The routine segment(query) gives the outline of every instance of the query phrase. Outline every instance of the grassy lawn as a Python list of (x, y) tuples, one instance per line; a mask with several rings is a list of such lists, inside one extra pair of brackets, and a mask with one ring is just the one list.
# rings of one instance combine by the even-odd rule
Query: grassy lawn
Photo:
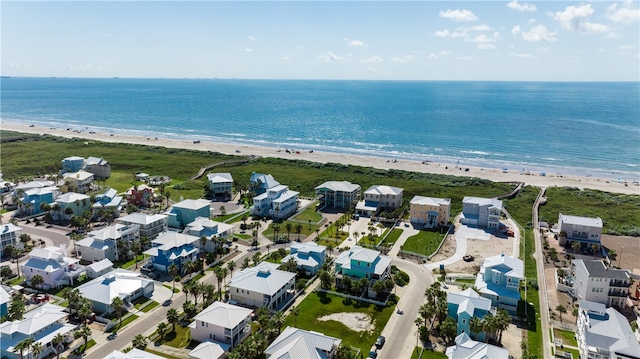
[[(443, 352), (427, 350), (425, 349), (423, 353), (422, 354), (421, 359), (447, 359), (447, 357)], [(418, 358), (417, 354), (415, 358)], [(412, 357), (413, 359), (413, 354)]]
[(79, 355), (84, 353), (89, 349), (96, 344), (95, 340), (92, 339), (88, 341), (86, 345), (83, 344), (83, 345), (77, 348), (74, 352), (74, 354)]
[(105, 185), (115, 189), (120, 193), (124, 192), (135, 184), (138, 185), (143, 184), (143, 182), (137, 181), (133, 182), (133, 174), (125, 172), (117, 171), (112, 171), (111, 175), (112, 176), (105, 181)]
[(12, 286), (14, 285), (18, 285), (22, 283), (26, 278), (26, 277), (21, 275), (13, 279), (8, 282), (8, 285)]
[[(131, 314), (129, 317), (125, 318), (122, 319), (122, 323), (120, 324), (118, 324), (111, 328), (108, 332), (113, 332), (119, 330), (123, 328), (127, 325), (133, 321), (138, 318), (138, 316), (134, 314)], [(116, 319), (115, 319), (116, 321), (118, 320)]]
[(337, 227), (335, 222), (330, 225), (325, 224), (325, 229), (319, 233), (318, 237), (321, 241), (325, 240), (329, 240), (329, 244), (332, 240), (337, 239), (341, 242), (348, 237), (348, 234), (345, 230), (344, 232), (338, 231), (338, 227)]
[(164, 358), (171, 359), (182, 359), (179, 357), (172, 356), (163, 352), (157, 351), (150, 349), (146, 348), (145, 351), (159, 356)]
[[(393, 307), (379, 307), (368, 304), (358, 304), (354, 301), (348, 304), (345, 298), (332, 295), (327, 295), (322, 297), (317, 293), (310, 293), (306, 299), (299, 304), (300, 315), (297, 319), (293, 316), (288, 316), (283, 327), (290, 326), (295, 326), (302, 329), (317, 331), (329, 336), (342, 338), (344, 345), (356, 347), (360, 349), (362, 353), (367, 353), (371, 346), (379, 335), (389, 319), (394, 309)], [(375, 328), (372, 332), (360, 332), (352, 330), (340, 322), (334, 321), (320, 321), (316, 319), (326, 315), (343, 312), (349, 312), (366, 313), (372, 317)]]
[(140, 310), (145, 313), (146, 313), (150, 311), (159, 305), (159, 303), (154, 301)]
[(242, 239), (247, 240), (251, 240), (253, 238), (252, 235), (240, 233), (235, 233), (234, 236), (239, 238)]
[(444, 237), (444, 235), (437, 232), (422, 230), (417, 234), (412, 236), (407, 239), (402, 247), (402, 249), (413, 252), (426, 255), (430, 255), (437, 249)]
[(186, 326), (176, 325), (174, 333), (171, 329), (171, 324), (169, 327), (170, 329), (166, 332), (163, 339), (163, 344), (165, 344), (177, 348), (184, 348), (188, 346), (191, 341), (190, 332), (190, 328)]
[(392, 246), (396, 242), (403, 232), (403, 230), (398, 228), (394, 228), (388, 236), (383, 242), (382, 245), (386, 247), (388, 247)]
[[(266, 256), (262, 259), (265, 261), (273, 263), (280, 264), (280, 262), (283, 257), (281, 256), (280, 255), (277, 250), (275, 250), (271, 252)], [(286, 255), (287, 255), (291, 252), (288, 250), (286, 250)]]
[[(280, 229), (278, 233), (278, 237), (287, 237), (286, 224), (291, 222), (292, 228), (289, 237), (292, 241), (298, 238), (298, 235), (295, 231), (295, 227), (298, 223), (302, 225), (301, 234), (303, 236), (308, 236), (313, 233), (319, 228), (319, 226), (311, 224), (312, 225), (286, 221), (282, 223), (279, 223)], [(272, 223), (261, 233), (268, 238), (273, 239), (274, 235), (273, 227), (273, 223)]]
[[(114, 262), (113, 267), (116, 268), (121, 268), (126, 269), (136, 265), (136, 259), (134, 256), (134, 258), (128, 261), (118, 261)], [(140, 266), (142, 261), (145, 259), (145, 254), (140, 254), (142, 255), (136, 255), (137, 257), (138, 262), (138, 266)]]
[(575, 336), (575, 333), (570, 331), (554, 328), (553, 330), (554, 336), (555, 338), (560, 339), (562, 340), (563, 344), (565, 344), (573, 346), (577, 346), (577, 341), (574, 336)]
[(315, 202), (312, 204), (303, 211), (296, 216), (295, 215), (294, 219), (307, 223), (310, 219), (312, 223), (316, 223), (322, 220), (323, 216), (315, 210), (316, 206), (314, 205), (318, 202)]
[(461, 278), (457, 279), (456, 278), (455, 282), (460, 283), (471, 284), (471, 285), (475, 284), (475, 280), (474, 279), (470, 279)]
[(179, 293), (180, 291), (180, 290), (176, 288), (174, 289), (172, 285), (163, 284), (163, 288), (164, 287), (170, 290), (173, 290), (174, 293)]

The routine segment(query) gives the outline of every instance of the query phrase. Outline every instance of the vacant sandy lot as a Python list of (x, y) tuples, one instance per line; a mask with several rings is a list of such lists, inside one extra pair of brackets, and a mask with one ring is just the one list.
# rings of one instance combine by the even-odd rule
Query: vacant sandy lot
[(322, 321), (326, 321), (331, 320), (340, 322), (352, 330), (359, 331), (359, 332), (366, 331), (370, 331), (374, 329), (374, 326), (372, 322), (372, 318), (368, 314), (360, 313), (347, 313), (344, 312), (340, 313), (336, 313), (318, 318), (318, 320)]
[(613, 250), (617, 253), (617, 260), (613, 262), (613, 266), (618, 266), (631, 271), (640, 274), (640, 238), (627, 236), (622, 236), (602, 235), (601, 243), (608, 249)]

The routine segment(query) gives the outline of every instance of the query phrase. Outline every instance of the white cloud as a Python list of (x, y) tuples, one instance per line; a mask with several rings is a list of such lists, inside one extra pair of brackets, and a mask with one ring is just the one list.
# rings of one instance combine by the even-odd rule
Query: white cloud
[(521, 58), (534, 58), (535, 56), (531, 54), (527, 53), (512, 53), (510, 54), (512, 57)]
[(329, 52), (320, 54), (319, 57), (319, 59), (325, 62), (338, 61), (346, 61), (346, 58), (342, 56), (339, 56), (330, 51)]
[(520, 33), (521, 32), (521, 28), (520, 25), (517, 25), (513, 27), (511, 31), (514, 36)]
[(633, 48), (633, 46), (631, 45), (623, 45), (618, 48), (621, 50), (629, 50)]
[(246, 48), (242, 51), (246, 52), (250, 52), (249, 53), (253, 51), (251, 48)]
[(443, 50), (437, 53), (438, 56), (448, 56), (453, 54), (449, 51)]
[(436, 54), (432, 53), (428, 56), (428, 58), (433, 59), (437, 59), (438, 57)]
[(436, 30), (434, 34), (439, 37), (448, 37), (450, 34), (449, 30), (445, 30), (447, 29), (443, 30)]
[(623, 7), (619, 8), (617, 3), (610, 5), (607, 10), (607, 18), (615, 23), (619, 23), (626, 24), (636, 21), (640, 21), (640, 8), (633, 7), (633, 3), (629, 0)]
[(489, 26), (485, 24), (480, 24), (482, 25), (471, 26), (473, 27), (469, 28), (470, 30), (477, 31), (489, 31), (493, 29), (489, 27)]
[(411, 55), (405, 55), (401, 57), (392, 57), (390, 61), (394, 63), (405, 63), (409, 61), (413, 61), (415, 58), (415, 56)]
[(605, 25), (588, 21), (589, 18), (593, 15), (594, 11), (590, 4), (575, 6), (567, 6), (564, 11), (558, 11), (554, 13), (546, 13), (560, 24), (564, 29), (577, 31), (581, 33), (588, 34), (604, 33), (610, 31), (609, 27)]
[(283, 56), (285, 57), (281, 57), (280, 59), (286, 61), (293, 59), (287, 56)]
[(557, 41), (556, 34), (556, 32), (549, 32), (545, 26), (541, 24), (537, 24), (539, 25), (533, 26), (529, 31), (525, 31), (517, 24), (512, 30), (512, 34), (516, 37), (519, 33), (523, 40), (531, 42), (537, 42), (542, 41), (553, 42)]
[(520, 4), (517, 0), (513, 0), (507, 4), (507, 7), (514, 10), (522, 12), (529, 12), (536, 11), (536, 7), (537, 6), (526, 3), (527, 2)]
[(491, 43), (478, 43), (477, 45), (477, 49), (480, 50), (488, 50), (495, 49), (495, 45)]
[(455, 21), (460, 22), (470, 21), (474, 21), (478, 19), (471, 11), (465, 9), (461, 10), (458, 9), (454, 10), (447, 9), (446, 11), (440, 11), (439, 16), (445, 18)]
[(472, 59), (472, 56), (468, 56), (468, 55), (466, 56), (462, 56), (455, 58), (458, 60), (464, 61), (468, 61)]
[(547, 46), (547, 47), (538, 48), (537, 51), (539, 53), (545, 53), (549, 52), (551, 48)]
[(250, 35), (249, 34), (248, 39), (251, 41), (257, 41), (256, 38)]
[(461, 38), (465, 38), (469, 36), (466, 31), (463, 30), (465, 29), (457, 29), (460, 31), (449, 32), (451, 31), (444, 29), (446, 30), (436, 30), (433, 34), (439, 37), (444, 37)]
[(349, 41), (348, 44), (349, 46), (362, 47), (366, 46), (367, 45), (363, 42), (359, 40), (351, 40), (353, 41)]
[(384, 61), (383, 58), (380, 57), (376, 54), (367, 59), (366, 59), (361, 62), (370, 63), (379, 63)]
[(21, 69), (34, 70), (39, 68), (35, 66), (25, 62), (17, 63), (10, 60), (3, 60), (3, 63), (9, 67), (15, 69)]

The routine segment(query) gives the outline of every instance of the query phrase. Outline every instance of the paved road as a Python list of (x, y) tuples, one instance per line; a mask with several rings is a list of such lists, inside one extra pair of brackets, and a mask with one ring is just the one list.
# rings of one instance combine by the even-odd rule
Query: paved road
[(542, 335), (543, 341), (542, 346), (544, 359), (551, 359), (553, 356), (551, 352), (551, 341), (549, 331), (551, 327), (549, 321), (549, 311), (547, 295), (547, 289), (544, 270), (544, 256), (542, 252), (542, 242), (540, 236), (538, 217), (538, 212), (540, 201), (545, 192), (546, 188), (542, 187), (537, 197), (532, 210), (532, 222), (534, 225), (534, 230), (535, 250), (534, 257), (536, 258), (537, 272), (537, 280), (542, 283), (539, 286), (539, 300), (541, 313), (538, 313), (541, 321)]

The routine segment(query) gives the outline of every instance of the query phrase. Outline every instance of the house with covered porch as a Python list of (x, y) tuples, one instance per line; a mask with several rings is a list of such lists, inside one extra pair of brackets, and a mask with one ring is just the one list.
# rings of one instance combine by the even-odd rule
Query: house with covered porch
[(198, 260), (200, 251), (198, 247), (199, 237), (171, 231), (163, 233), (151, 241), (152, 248), (145, 251), (144, 254), (151, 256), (151, 262), (155, 268), (163, 272), (167, 272), (168, 268), (171, 264), (175, 264), (181, 273), (183, 272), (185, 263), (189, 261), (192, 262)]
[(296, 274), (290, 272), (277, 269), (280, 265), (273, 263), (263, 262), (254, 267), (246, 268), (235, 273), (228, 283), (231, 302), (251, 307), (265, 307), (269, 310), (279, 310), (289, 301), (294, 298)]

